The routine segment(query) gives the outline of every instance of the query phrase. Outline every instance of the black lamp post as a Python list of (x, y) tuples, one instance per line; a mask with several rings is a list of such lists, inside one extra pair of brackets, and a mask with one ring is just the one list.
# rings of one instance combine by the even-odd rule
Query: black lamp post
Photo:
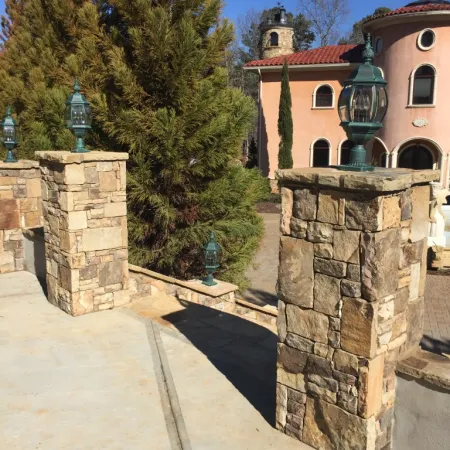
[(91, 108), (89, 103), (81, 92), (81, 89), (77, 79), (75, 77), (74, 93), (71, 95), (66, 103), (65, 119), (67, 128), (73, 131), (77, 139), (76, 146), (72, 151), (74, 153), (85, 153), (90, 151), (85, 146), (84, 138), (87, 131), (91, 129), (92, 115)]
[(204, 258), (205, 268), (208, 273), (207, 278), (203, 282), (204, 285), (211, 286), (217, 285), (217, 281), (214, 281), (213, 274), (219, 269), (220, 265), (220, 247), (215, 238), (214, 232), (211, 232), (209, 241), (205, 245), (203, 248), (204, 254)]
[(12, 116), (12, 110), (9, 105), (7, 108), (6, 114), (3, 120), (2, 127), (3, 125), (3, 138), (4, 144), (7, 150), (7, 155), (4, 161), (6, 163), (14, 163), (18, 161), (15, 157), (14, 150), (17, 144), (17, 137), (16, 122)]
[(364, 63), (357, 68), (344, 83), (344, 87), (339, 98), (338, 108), (341, 124), (349, 139), (356, 144), (350, 152), (350, 162), (346, 165), (338, 166), (338, 170), (355, 171), (373, 171), (374, 167), (366, 162), (366, 150), (364, 146), (382, 126), (382, 122), (386, 114), (388, 106), (388, 98), (386, 90), (387, 83), (384, 79), (380, 68), (373, 65), (374, 52), (371, 43), (371, 37), (368, 33), (365, 40), (365, 48), (363, 52)]

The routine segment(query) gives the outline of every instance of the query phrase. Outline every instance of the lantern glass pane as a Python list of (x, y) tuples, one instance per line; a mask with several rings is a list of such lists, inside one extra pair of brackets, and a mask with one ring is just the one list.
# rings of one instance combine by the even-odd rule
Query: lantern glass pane
[(3, 127), (3, 134), (4, 142), (6, 143), (11, 142), (15, 142), (16, 140), (16, 136), (15, 127), (12, 125), (7, 125)]
[(383, 120), (386, 114), (388, 105), (388, 99), (386, 90), (384, 86), (378, 86), (377, 89), (378, 93), (377, 98), (377, 106), (375, 114), (374, 122), (377, 123), (381, 123)]
[(74, 104), (76, 105), (72, 105), (72, 110), (71, 114), (72, 118), (72, 124), (75, 126), (80, 126), (87, 125), (86, 119), (86, 115), (85, 106), (82, 104)]
[(350, 120), (349, 109), (350, 98), (352, 90), (352, 86), (346, 86), (341, 92), (338, 103), (338, 110), (341, 121), (342, 122), (349, 122)]
[(216, 259), (217, 253), (214, 251), (207, 251), (205, 260), (206, 266), (215, 266), (217, 263), (217, 257)]
[(72, 119), (71, 112), (72, 110), (71, 105), (67, 105), (65, 111), (65, 120), (67, 128), (71, 128), (73, 124), (72, 123)]
[(86, 123), (87, 125), (91, 125), (92, 121), (92, 113), (91, 106), (89, 104), (85, 104)]
[(353, 122), (367, 123), (372, 121), (373, 113), (372, 115), (373, 108), (374, 94), (375, 86), (358, 86), (358, 85), (354, 87), (354, 91), (351, 102), (350, 117)]

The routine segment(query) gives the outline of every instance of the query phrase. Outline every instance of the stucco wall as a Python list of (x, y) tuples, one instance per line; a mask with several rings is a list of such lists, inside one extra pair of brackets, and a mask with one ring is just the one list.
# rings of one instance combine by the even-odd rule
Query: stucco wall
[[(450, 85), (447, 81), (450, 75), (450, 60), (447, 56), (447, 50), (450, 45), (450, 28), (449, 23), (430, 19), (425, 19), (419, 22), (404, 23), (381, 28), (373, 31), (375, 40), (379, 35), (383, 40), (383, 47), (381, 52), (375, 59), (375, 64), (379, 65), (384, 71), (385, 77), (388, 81), (389, 107), (385, 122), (385, 127), (379, 132), (379, 136), (386, 144), (389, 150), (394, 153), (393, 157), (395, 162), (396, 153), (405, 141), (416, 138), (422, 138), (438, 150), (435, 153), (436, 163), (442, 165), (446, 173), (447, 165), (447, 158), (450, 142), (450, 137), (447, 131), (450, 108), (448, 101), (450, 97)], [(411, 76), (414, 70), (422, 64), (430, 64), (435, 68), (437, 73), (435, 89), (435, 107), (408, 106), (411, 86)], [(426, 28), (431, 28), (436, 36), (436, 43), (434, 47), (427, 51), (420, 50), (417, 44), (419, 33)], [(423, 127), (417, 127), (412, 124), (418, 118), (425, 118), (428, 124)]]
[(395, 407), (394, 450), (448, 450), (450, 441), (450, 392), (433, 386), (425, 382), (421, 382), (406, 376), (400, 375), (397, 379), (397, 385)]
[[(348, 76), (349, 70), (340, 70), (338, 71), (317, 71), (313, 72), (305, 71), (298, 72), (292, 71), (290, 75), (290, 83), (292, 99), (292, 110), (294, 126), (294, 138), (293, 153), (294, 167), (310, 167), (311, 147), (314, 140), (325, 138), (331, 143), (331, 164), (337, 164), (338, 158), (338, 146), (347, 139), (345, 133), (339, 125), (339, 118), (336, 105), (341, 88), (341, 84)], [(262, 171), (272, 179), (277, 168), (279, 140), (278, 129), (279, 102), (281, 89), (281, 72), (263, 73), (262, 102), (262, 123), (261, 149)], [(335, 107), (330, 109), (313, 109), (313, 95), (316, 88), (323, 84), (329, 84), (335, 91)]]
[[(371, 30), (375, 39), (380, 36), (383, 40), (382, 52), (375, 58), (375, 64), (381, 67), (388, 82), (389, 106), (383, 129), (377, 134), (390, 154), (389, 167), (397, 167), (398, 151), (410, 140), (418, 139), (432, 150), (435, 161), (434, 168), (441, 169), (441, 183), (448, 185), (450, 158), (450, 137), (448, 130), (450, 107), (450, 85), (447, 81), (450, 76), (450, 59), (447, 55), (447, 50), (450, 46), (450, 15), (436, 19), (430, 16), (410, 17), (393, 25), (387, 25), (382, 21)], [(330, 84), (335, 91), (335, 104), (342, 88), (342, 83), (350, 72), (350, 69), (335, 70), (313, 69), (303, 68), (290, 70), (290, 82), (293, 104), (294, 136), (294, 146), (293, 151), (294, 167), (310, 167), (310, 147), (317, 138), (326, 138), (331, 144), (331, 164), (338, 163), (339, 147), (346, 138), (345, 134), (339, 125), (339, 120), (336, 103), (334, 109), (322, 110), (312, 110), (312, 99), (315, 88), (320, 84)], [(279, 97), (281, 86), (281, 70), (277, 72), (262, 72), (261, 166), (263, 172), (272, 179), (277, 168), (278, 146), (279, 141), (277, 129)], [(431, 64), (436, 70), (437, 74), (434, 106), (418, 107), (409, 105), (410, 79), (414, 70), (421, 64)], [(436, 44), (431, 50), (423, 51), (417, 45), (418, 35), (426, 28), (432, 28), (436, 36)], [(426, 119), (426, 125), (422, 127), (415, 126), (413, 122), (420, 118)]]

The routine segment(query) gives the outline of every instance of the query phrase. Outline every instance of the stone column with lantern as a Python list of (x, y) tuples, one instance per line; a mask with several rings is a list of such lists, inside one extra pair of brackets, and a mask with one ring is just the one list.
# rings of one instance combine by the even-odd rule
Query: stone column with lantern
[(422, 337), (427, 243), (429, 224), (431, 182), (439, 179), (439, 171), (413, 171), (405, 169), (375, 169), (367, 164), (364, 145), (381, 126), (387, 107), (386, 84), (379, 69), (372, 65), (373, 53), (369, 38), (366, 42), (363, 64), (357, 68), (346, 82), (338, 104), (342, 125), (350, 138), (358, 144), (351, 152), (349, 165), (336, 168), (291, 169), (277, 172), (282, 198), (281, 239), (280, 247), (277, 388), (276, 425), (285, 433), (315, 448), (323, 450), (388, 450), (392, 447), (393, 411), (395, 399), (395, 366), (401, 357), (417, 347)]
[(48, 300), (68, 313), (75, 316), (116, 307), (129, 302), (128, 285), (128, 254), (126, 188), (126, 169), (127, 153), (102, 152), (91, 152), (85, 147), (84, 136), (91, 123), (91, 110), (76, 81), (73, 94), (67, 103), (66, 116), (67, 125), (76, 135), (76, 146), (72, 152), (53, 151), (37, 153), (42, 177), (42, 191), (46, 252)]

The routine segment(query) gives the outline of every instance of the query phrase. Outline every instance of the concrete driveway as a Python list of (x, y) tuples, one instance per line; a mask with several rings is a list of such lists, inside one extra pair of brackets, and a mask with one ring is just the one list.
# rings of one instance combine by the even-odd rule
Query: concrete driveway
[(276, 351), (276, 338), (269, 330), (237, 317), (196, 305), (182, 304), (170, 297), (148, 298), (139, 305), (73, 318), (48, 303), (36, 278), (25, 272), (0, 276), (0, 419), (0, 448), (7, 450), (142, 450), (207, 450), (267, 450), (271, 449), (306, 450), (311, 448), (276, 431), (270, 424), (274, 409), (274, 378)]

